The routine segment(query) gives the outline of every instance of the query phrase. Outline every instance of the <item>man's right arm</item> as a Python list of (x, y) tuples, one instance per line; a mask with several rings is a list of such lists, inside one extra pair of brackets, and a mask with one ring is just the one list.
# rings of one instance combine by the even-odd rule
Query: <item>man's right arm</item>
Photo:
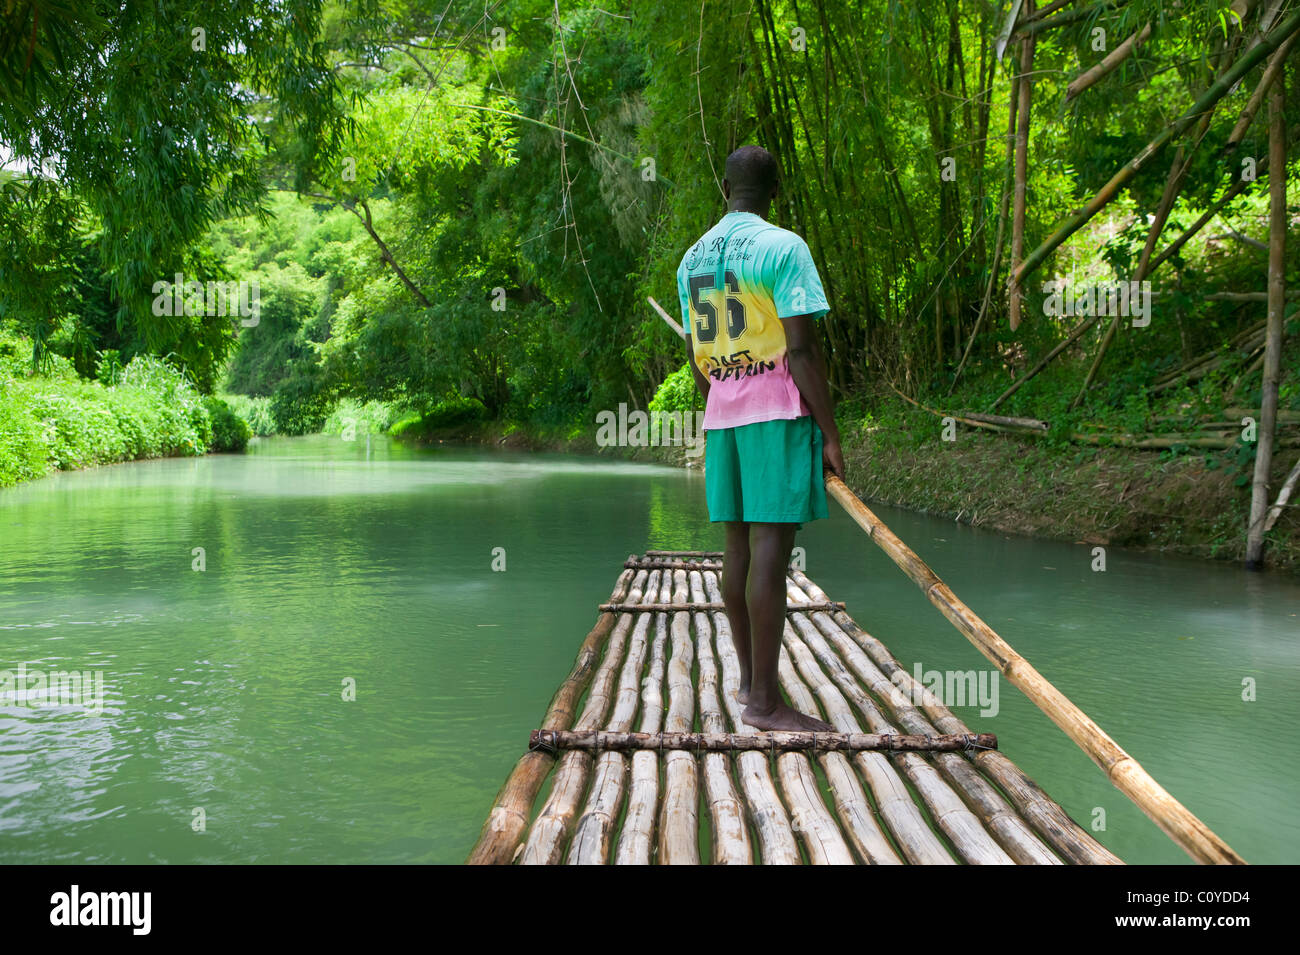
[(809, 314), (781, 319), (786, 335), (788, 367), (792, 378), (823, 434), (823, 450), (824, 466), (843, 480), (845, 476), (845, 467), (827, 379), (827, 372), (813, 318)]

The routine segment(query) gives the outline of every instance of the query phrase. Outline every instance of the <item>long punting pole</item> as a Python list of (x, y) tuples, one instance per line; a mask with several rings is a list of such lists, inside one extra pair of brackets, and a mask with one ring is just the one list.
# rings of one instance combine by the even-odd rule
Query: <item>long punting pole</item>
[(981, 619), (835, 475), (826, 476), (827, 490), (882, 549), (923, 591), (929, 600), (1018, 688), (1067, 734), (1106, 774), (1109, 780), (1197, 862), (1212, 864), (1245, 864), (1245, 860), (1172, 796), (1092, 720), (1059, 691)]

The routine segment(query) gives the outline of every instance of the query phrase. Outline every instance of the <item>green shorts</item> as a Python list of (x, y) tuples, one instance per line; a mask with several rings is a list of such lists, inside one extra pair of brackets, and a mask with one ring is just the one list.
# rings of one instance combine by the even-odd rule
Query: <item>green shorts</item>
[(770, 420), (732, 428), (716, 429), (706, 432), (705, 476), (707, 505), (711, 522), (799, 523), (828, 517), (822, 462), (823, 434), (811, 415), (792, 419)]

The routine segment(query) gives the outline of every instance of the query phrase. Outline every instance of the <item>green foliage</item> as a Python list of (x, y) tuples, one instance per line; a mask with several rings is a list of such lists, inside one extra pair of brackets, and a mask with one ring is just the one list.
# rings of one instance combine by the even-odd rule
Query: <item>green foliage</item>
[(128, 363), (113, 386), (79, 378), (68, 359), (52, 355), (45, 374), (33, 374), (19, 356), (31, 349), (30, 341), (0, 335), (0, 487), (38, 477), (53, 469), (70, 469), (148, 457), (203, 454), (208, 450), (240, 450), (247, 441), (247, 425), (220, 401), (202, 396), (185, 374), (161, 359), (141, 354)]
[(226, 393), (220, 396), (232, 412), (248, 424), (253, 435), (260, 436), (267, 436), (275, 434), (275, 423), (271, 414), (269, 397), (252, 397), (244, 395)]
[(205, 403), (211, 422), (212, 439), (208, 450), (214, 452), (243, 452), (252, 434), (252, 430), (248, 422), (240, 416), (222, 399), (207, 395)]
[(649, 411), (654, 412), (692, 411), (700, 408), (701, 398), (689, 363), (684, 363), (681, 367), (666, 378), (659, 387), (649, 405)]

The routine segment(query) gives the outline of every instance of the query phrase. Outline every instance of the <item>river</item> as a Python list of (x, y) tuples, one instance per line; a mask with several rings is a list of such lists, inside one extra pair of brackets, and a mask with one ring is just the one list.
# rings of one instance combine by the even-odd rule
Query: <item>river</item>
[[(418, 449), (362, 436), (255, 439), (247, 455), (155, 460), (62, 474), (0, 492), (0, 670), (83, 671), (102, 681), (102, 695), (52, 706), (38, 694), (0, 693), (0, 863), (462, 862), (498, 789), (525, 746), (628, 555), (649, 549), (715, 549), (722, 536), (708, 524), (702, 475), (673, 468), (566, 455), (451, 448)], [(1300, 719), (1300, 581), (1199, 562), (1111, 550), (1100, 573), (1089, 546), (1013, 538), (883, 506), (875, 510), (966, 602), (1249, 862), (1300, 862), (1300, 764), (1274, 735)], [(830, 519), (809, 524), (799, 536), (809, 574), (909, 669), (992, 671), (989, 665), (833, 502)], [(1129, 863), (1190, 862), (1020, 691), (999, 677), (997, 702), (953, 707), (973, 730), (998, 733), (1001, 748), (1105, 845)]]

